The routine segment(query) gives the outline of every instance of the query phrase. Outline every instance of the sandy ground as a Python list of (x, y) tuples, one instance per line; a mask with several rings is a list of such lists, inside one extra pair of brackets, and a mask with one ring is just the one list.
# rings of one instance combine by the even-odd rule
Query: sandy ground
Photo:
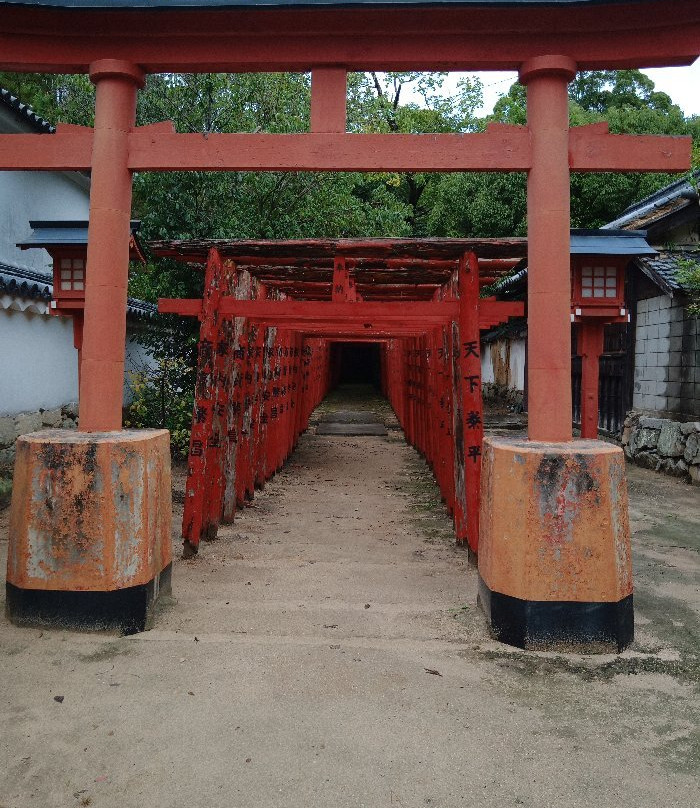
[[(174, 563), (174, 599), (162, 606), (154, 631), (130, 637), (19, 629), (0, 620), (0, 808), (143, 806), (202, 808), (451, 808), (455, 806), (655, 807), (697, 805), (700, 788), (700, 506), (699, 490), (635, 467), (629, 473), (636, 567), (637, 642), (621, 656), (589, 657), (524, 653), (491, 641), (476, 605), (476, 574), (464, 552), (453, 547), (450, 525), (425, 465), (394, 430), (385, 438), (316, 437), (311, 429), (282, 473), (194, 560)], [(181, 468), (176, 475), (175, 501), (180, 501), (184, 480)], [(173, 537), (178, 548), (180, 507), (176, 504)]]

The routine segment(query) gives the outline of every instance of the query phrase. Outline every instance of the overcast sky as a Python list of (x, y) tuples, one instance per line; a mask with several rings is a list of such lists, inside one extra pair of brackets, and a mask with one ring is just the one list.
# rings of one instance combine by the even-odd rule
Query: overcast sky
[[(700, 115), (700, 60), (690, 67), (648, 69), (643, 71), (652, 78), (658, 90), (665, 92), (678, 104), (687, 116), (694, 115)], [(493, 107), (499, 96), (506, 93), (517, 77), (516, 73), (497, 72), (479, 73), (484, 86), (484, 106), (478, 113), (483, 115), (492, 112)], [(457, 81), (457, 77), (463, 74), (451, 74), (445, 84), (446, 89)]]

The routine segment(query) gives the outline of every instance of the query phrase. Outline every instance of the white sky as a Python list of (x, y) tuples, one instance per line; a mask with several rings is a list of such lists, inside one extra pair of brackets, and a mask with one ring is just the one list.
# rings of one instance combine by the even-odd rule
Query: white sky
[[(667, 93), (675, 103), (679, 105), (686, 115), (700, 115), (700, 58), (692, 66), (686, 67), (649, 69), (644, 71), (654, 82), (657, 89)], [(516, 72), (484, 72), (479, 74), (484, 86), (484, 107), (477, 112), (481, 115), (493, 112), (493, 107), (499, 96), (505, 94), (517, 78)], [(444, 85), (445, 91), (456, 85), (458, 78), (465, 74), (451, 73)]]

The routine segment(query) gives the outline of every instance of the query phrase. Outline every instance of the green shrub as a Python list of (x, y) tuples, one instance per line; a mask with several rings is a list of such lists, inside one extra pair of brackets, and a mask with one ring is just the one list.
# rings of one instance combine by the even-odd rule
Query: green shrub
[(124, 423), (129, 428), (164, 428), (170, 430), (171, 440), (171, 451), (174, 457), (183, 458), (188, 454), (193, 406), (193, 393), (194, 385), (193, 372), (183, 359), (157, 359), (155, 367), (147, 367), (129, 373), (129, 382), (134, 398), (126, 411)]

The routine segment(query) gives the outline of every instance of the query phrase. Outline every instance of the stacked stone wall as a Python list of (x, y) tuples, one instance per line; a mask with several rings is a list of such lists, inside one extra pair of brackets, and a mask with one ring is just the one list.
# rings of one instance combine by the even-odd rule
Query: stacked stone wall
[(524, 398), (523, 390), (491, 382), (482, 384), (483, 398), (485, 402), (491, 402), (505, 405), (511, 408), (516, 412), (521, 412), (523, 408)]
[(629, 413), (625, 421), (622, 437), (622, 444), (626, 457), (638, 465), (681, 478), (696, 485), (700, 485), (700, 421), (682, 422), (645, 415), (633, 411)]
[(638, 301), (635, 341), (635, 361), (633, 407), (637, 410), (643, 410), (671, 415), (700, 416), (700, 319), (689, 313), (683, 299), (663, 296)]
[(48, 428), (76, 429), (78, 419), (78, 403), (70, 403), (59, 408), (4, 416), (0, 417), (0, 476), (11, 472), (15, 455), (15, 442), (19, 436)]

